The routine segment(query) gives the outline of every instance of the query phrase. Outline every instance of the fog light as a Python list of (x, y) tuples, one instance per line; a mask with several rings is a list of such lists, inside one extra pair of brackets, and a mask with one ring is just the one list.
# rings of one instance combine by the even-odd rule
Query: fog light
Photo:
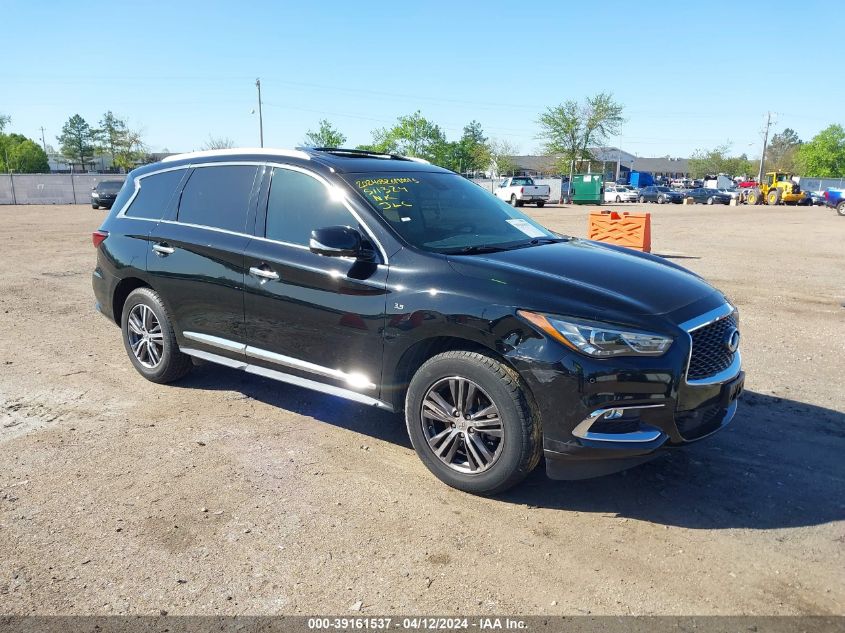
[(604, 414), (603, 419), (610, 420), (615, 420), (623, 417), (624, 413), (624, 409), (610, 409)]

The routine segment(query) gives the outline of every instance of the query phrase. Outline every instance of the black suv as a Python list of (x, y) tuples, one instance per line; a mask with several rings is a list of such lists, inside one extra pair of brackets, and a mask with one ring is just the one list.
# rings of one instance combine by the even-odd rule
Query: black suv
[(118, 193), (124, 185), (124, 180), (106, 180), (98, 183), (92, 188), (91, 195), (91, 202), (92, 208), (97, 209), (101, 207), (111, 209)]
[(163, 384), (183, 377), (197, 358), (403, 414), (412, 443), (425, 465), (445, 483), (473, 493), (496, 494), (523, 479), (545, 455), (547, 474), (561, 480), (615, 472), (712, 433), (733, 419), (742, 382), (737, 311), (721, 293), (684, 268), (652, 255), (554, 233), (459, 175), (416, 159), (351, 150), (226, 150), (174, 156), (132, 172), (102, 227), (92, 235), (98, 258), (92, 281), (99, 311), (120, 325), (129, 359), (145, 378)]

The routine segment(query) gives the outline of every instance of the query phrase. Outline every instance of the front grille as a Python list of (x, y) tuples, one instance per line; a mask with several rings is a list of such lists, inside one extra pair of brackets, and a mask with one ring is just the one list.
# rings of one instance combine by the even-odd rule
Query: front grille
[(687, 374), (687, 380), (698, 380), (712, 376), (728, 368), (734, 360), (734, 354), (729, 351), (725, 344), (726, 331), (737, 326), (736, 311), (729, 315), (712, 323), (691, 332), (692, 344), (692, 351)]
[(680, 434), (687, 440), (692, 440), (708, 434), (714, 431), (719, 427), (727, 412), (721, 405), (715, 404), (690, 411), (678, 413), (675, 416), (676, 425)]

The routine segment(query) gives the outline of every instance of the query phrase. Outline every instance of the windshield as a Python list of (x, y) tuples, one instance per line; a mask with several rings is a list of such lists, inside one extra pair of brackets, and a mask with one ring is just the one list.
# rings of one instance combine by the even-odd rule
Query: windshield
[(515, 186), (529, 186), (534, 184), (532, 179), (524, 177), (520, 178), (513, 178), (511, 184)]
[(105, 181), (98, 183), (97, 187), (96, 187), (98, 191), (116, 192), (119, 191), (123, 184), (123, 181)]
[(671, 191), (668, 187), (660, 186), (655, 188), (661, 192), (669, 192)]
[(413, 246), (436, 252), (453, 253), (489, 248), (493, 250), (532, 244), (559, 237), (477, 185), (453, 173), (411, 172), (407, 173), (385, 172), (346, 175), (347, 180), (392, 227), (404, 239)]

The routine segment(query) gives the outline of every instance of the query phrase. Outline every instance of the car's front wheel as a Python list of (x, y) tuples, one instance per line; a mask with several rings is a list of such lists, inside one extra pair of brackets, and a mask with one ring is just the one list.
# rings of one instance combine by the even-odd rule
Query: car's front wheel
[(127, 298), (123, 309), (121, 323), (124, 345), (131, 362), (139, 373), (150, 381), (158, 383), (168, 383), (180, 379), (189, 372), (193, 365), (190, 357), (180, 351), (176, 341), (171, 319), (159, 295), (150, 288), (142, 287), (132, 291)]
[(470, 493), (488, 495), (499, 493), (520, 482), (539, 462), (541, 447), (539, 419), (517, 373), (509, 367), (485, 354), (466, 351), (450, 351), (435, 356), (422, 365), (411, 380), (405, 401), (405, 414), (410, 439), (418, 455), (431, 472), (448, 485)]
[(639, 198), (639, 202), (641, 203), (645, 203), (645, 201), (646, 201), (644, 196), (640, 196)]
[(845, 216), (845, 201), (843, 201), (838, 204), (836, 208), (838, 215), (843, 216)]

